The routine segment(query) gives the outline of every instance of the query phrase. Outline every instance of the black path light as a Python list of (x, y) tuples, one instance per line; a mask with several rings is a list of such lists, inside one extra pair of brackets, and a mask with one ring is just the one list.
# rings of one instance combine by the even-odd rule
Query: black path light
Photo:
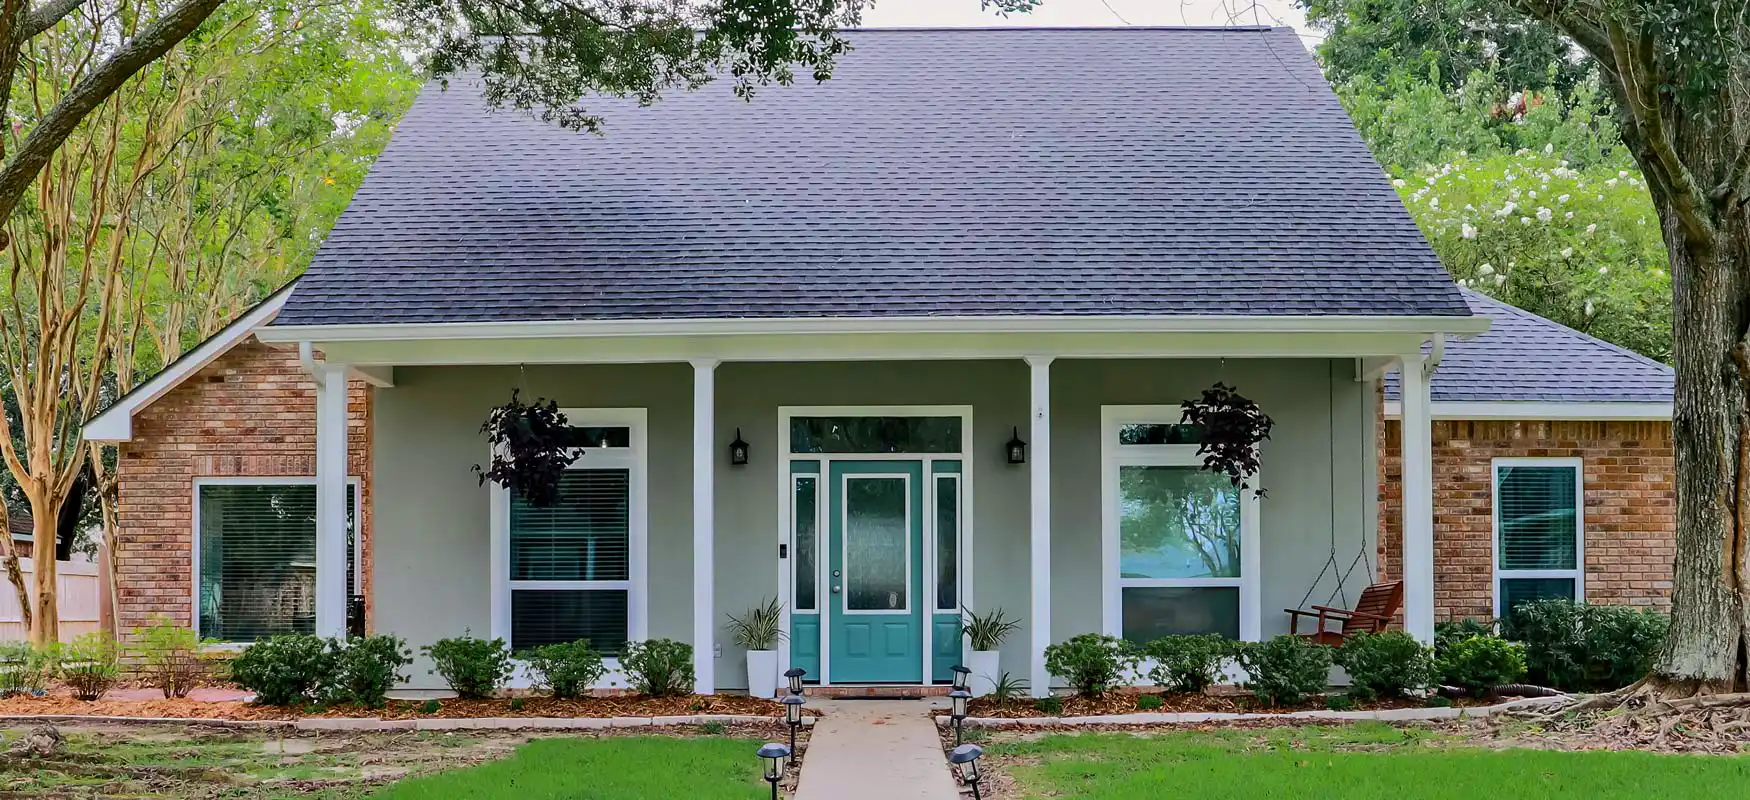
[(955, 732), (955, 740), (958, 747), (962, 742), (964, 718), (966, 718), (968, 702), (971, 697), (970, 692), (964, 689), (955, 689), (948, 694), (951, 701), (951, 718)]
[(771, 800), (779, 800), (778, 785), (783, 776), (785, 763), (792, 753), (792, 749), (780, 743), (767, 743), (758, 748), (757, 755), (764, 760), (764, 777), (771, 787)]
[(952, 674), (952, 688), (956, 690), (968, 690), (971, 670), (963, 665), (957, 664), (949, 668)]
[(793, 694), (783, 697), (780, 701), (784, 707), (784, 716), (790, 732), (789, 746), (791, 751), (795, 752), (797, 732), (802, 720), (802, 711), (805, 700), (800, 694)]
[(807, 673), (805, 669), (794, 667), (785, 672), (784, 675), (788, 681), (789, 692), (793, 695), (802, 695), (804, 690), (803, 679)]
[(982, 800), (979, 783), (982, 777), (977, 762), (983, 753), (982, 748), (975, 744), (964, 744), (954, 747), (949, 756), (949, 763), (960, 771), (962, 777), (972, 789), (974, 800)]

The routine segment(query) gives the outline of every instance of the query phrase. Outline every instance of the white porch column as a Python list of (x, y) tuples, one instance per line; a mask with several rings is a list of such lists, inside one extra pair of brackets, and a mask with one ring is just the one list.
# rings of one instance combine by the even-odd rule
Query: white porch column
[(693, 564), (695, 693), (714, 694), (715, 639), (714, 568), (714, 473), (716, 449), (714, 427), (714, 370), (719, 362), (711, 359), (691, 360), (693, 368)]
[(1401, 413), (1402, 566), (1405, 596), (1405, 625), (1408, 632), (1424, 643), (1432, 643), (1434, 634), (1434, 580), (1433, 503), (1429, 374), (1422, 355), (1400, 357)]
[(1046, 670), (1044, 649), (1051, 643), (1051, 441), (1050, 414), (1050, 357), (1026, 357), (1030, 370), (1030, 450), (1029, 459), (1030, 489), (1030, 649), (1029, 680), (1033, 697), (1043, 697), (1050, 694), (1050, 677)]
[(346, 580), (348, 463), (347, 368), (343, 365), (323, 364), (316, 367), (316, 513), (315, 634), (319, 636), (342, 636), (346, 635), (348, 586)]

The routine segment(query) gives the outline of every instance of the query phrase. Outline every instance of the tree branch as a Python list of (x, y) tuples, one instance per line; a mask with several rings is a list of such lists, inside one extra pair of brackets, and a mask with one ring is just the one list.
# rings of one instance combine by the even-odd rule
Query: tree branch
[(225, 0), (183, 0), (102, 62), (45, 113), (0, 172), (0, 221), (9, 219), (32, 180), (39, 174), (54, 153), (88, 115), (139, 71), (156, 60), (189, 35), (221, 5)]
[(1743, 184), (1750, 175), (1750, 139), (1741, 145), (1725, 179), (1710, 192), (1710, 199), (1717, 204), (1726, 204), (1732, 197), (1744, 194)]
[(1655, 67), (1650, 58), (1641, 58), (1619, 21), (1607, 18), (1605, 22), (1611, 44), (1611, 54), (1615, 63), (1614, 71), (1629, 102), (1624, 111), (1634, 122), (1641, 139), (1652, 155), (1670, 190), (1672, 205), (1687, 237), (1697, 245), (1710, 249), (1716, 241), (1715, 226), (1705, 210), (1709, 206), (1693, 175), (1683, 163), (1673, 147), (1662, 116), (1662, 105), (1650, 75), (1642, 75)]
[(27, 13), (22, 25), (22, 38), (27, 39), (35, 36), (52, 27), (73, 11), (84, 4), (87, 0), (50, 0)]

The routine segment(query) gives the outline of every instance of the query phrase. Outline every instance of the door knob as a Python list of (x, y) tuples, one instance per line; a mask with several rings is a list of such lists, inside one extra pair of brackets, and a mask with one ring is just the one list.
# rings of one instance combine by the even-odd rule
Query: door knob
[(832, 593), (837, 594), (841, 592), (841, 586), (834, 584), (831, 589)]

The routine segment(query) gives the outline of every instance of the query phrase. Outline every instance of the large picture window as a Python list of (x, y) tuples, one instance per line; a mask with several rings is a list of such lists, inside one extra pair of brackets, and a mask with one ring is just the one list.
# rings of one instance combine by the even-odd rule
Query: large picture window
[(515, 653), (550, 644), (584, 640), (603, 656), (616, 657), (630, 639), (641, 638), (645, 511), (642, 410), (566, 410), (574, 424), (581, 455), (559, 479), (557, 502), (547, 507), (536, 507), (519, 496), (495, 486), (499, 519), (495, 526), (494, 635), (507, 641)]
[(1256, 501), (1223, 476), (1200, 469), (1196, 429), (1172, 423), (1178, 409), (1153, 410), (1107, 408), (1102, 442), (1107, 632), (1140, 643), (1171, 635), (1215, 633), (1239, 640), (1258, 636), (1256, 569)]
[[(196, 626), (201, 636), (227, 643), (250, 643), (279, 634), (311, 634), (315, 631), (316, 521), (316, 487), (314, 478), (266, 478), (245, 480), (205, 479), (196, 482)], [(347, 584), (351, 593), (361, 592), (361, 578), (355, 570), (357, 485), (354, 481), (348, 494)]]
[(1496, 614), (1505, 615), (1520, 602), (1553, 597), (1575, 600), (1583, 600), (1583, 550), (1582, 465), (1580, 459), (1498, 459), (1493, 462), (1496, 598)]

